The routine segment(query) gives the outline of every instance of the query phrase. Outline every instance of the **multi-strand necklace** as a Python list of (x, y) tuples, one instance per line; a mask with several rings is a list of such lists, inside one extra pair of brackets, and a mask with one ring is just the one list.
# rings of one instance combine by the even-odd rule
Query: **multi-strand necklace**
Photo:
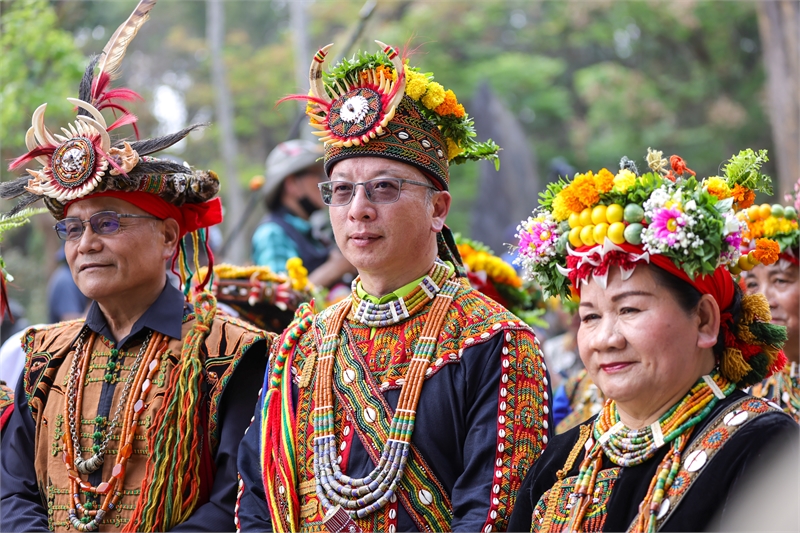
[(660, 463), (656, 476), (652, 479), (647, 493), (642, 503), (633, 532), (655, 531), (657, 514), (665, 495), (678, 473), (681, 462), (681, 455), (695, 426), (709, 415), (718, 401), (730, 395), (735, 389), (735, 385), (724, 378), (716, 370), (710, 374), (703, 376), (683, 398), (653, 423), (641, 429), (630, 429), (621, 422), (614, 400), (607, 400), (593, 427), (593, 438), (588, 441), (586, 447), (588, 451), (580, 466), (573, 493), (567, 505), (570, 510), (569, 531), (581, 531), (582, 522), (591, 504), (597, 476), (602, 467), (603, 453), (618, 466), (629, 467), (639, 465), (653, 458), (659, 449), (666, 444), (672, 444), (672, 449)]
[[(327, 335), (323, 338), (318, 361), (317, 384), (314, 393), (314, 468), (317, 494), (325, 511), (339, 505), (357, 518), (362, 518), (383, 507), (390, 500), (403, 476), (409, 457), (417, 407), (426, 372), (435, 355), (438, 339), (451, 302), (459, 287), (456, 282), (441, 276), (443, 266), (445, 274), (450, 271), (444, 264), (437, 262), (429, 275), (420, 282), (425, 288), (418, 287), (407, 296), (407, 301), (420, 291), (427, 297), (424, 303), (434, 300), (418, 339), (391, 423), (389, 437), (383, 448), (378, 464), (370, 474), (362, 478), (354, 478), (343, 474), (337, 460), (337, 449), (334, 428), (333, 368), (343, 322), (351, 307), (353, 300), (346, 300), (328, 320), (326, 327)], [(363, 321), (367, 326), (372, 323)]]
[(412, 291), (403, 298), (380, 304), (372, 302), (367, 299), (361, 299), (358, 295), (357, 287), (360, 280), (360, 276), (353, 280), (351, 297), (355, 308), (354, 319), (362, 324), (372, 327), (383, 327), (399, 323), (413, 315), (420, 310), (439, 292), (442, 285), (449, 276), (450, 268), (444, 263), (437, 259), (429, 272)]
[[(69, 511), (69, 519), (75, 529), (81, 531), (96, 531), (107, 513), (115, 508), (123, 494), (122, 488), (127, 462), (133, 452), (133, 441), (139, 417), (144, 410), (146, 397), (152, 387), (152, 381), (159, 367), (159, 353), (166, 349), (164, 335), (150, 331), (130, 369), (113, 418), (102, 437), (102, 443), (86, 461), (81, 457), (80, 436), (81, 417), (84, 386), (90, 368), (91, 352), (97, 335), (93, 332), (84, 343), (86, 329), (79, 338), (71, 364), (65, 406), (65, 418), (68, 422), (68, 429), (62, 438), (64, 446), (62, 456), (70, 481), (70, 490), (72, 501)], [(94, 486), (80, 477), (97, 470), (102, 466), (109, 442), (116, 426), (120, 427), (120, 445), (110, 479)], [(98, 495), (103, 502), (97, 507), (87, 498), (85, 503), (81, 503), (81, 492)]]

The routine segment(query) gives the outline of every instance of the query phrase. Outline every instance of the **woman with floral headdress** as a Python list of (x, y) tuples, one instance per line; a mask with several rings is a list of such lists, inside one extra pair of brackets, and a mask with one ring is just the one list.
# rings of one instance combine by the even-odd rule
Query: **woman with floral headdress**
[[(754, 197), (754, 190), (768, 190), (770, 180), (759, 171), (766, 154), (745, 150), (723, 167), (725, 176), (699, 181), (679, 156), (663, 159), (660, 152), (648, 151), (649, 172), (639, 175), (634, 164), (625, 157), (616, 176), (606, 169), (550, 185), (537, 212), (520, 226), (521, 262), (549, 293), (580, 295), (578, 349), (590, 376), (608, 399), (595, 418), (553, 439), (524, 482), (508, 528), (514, 531), (698, 531), (706, 529), (725, 505), (740, 479), (773, 442), (797, 439), (797, 424), (783, 412), (740, 391), (783, 367), (785, 330), (770, 323), (769, 307), (762, 295), (742, 295), (728, 268), (740, 265), (741, 226), (734, 212)], [(770, 262), (774, 258), (756, 251), (747, 261)]]
[(771, 205), (752, 206), (745, 211), (740, 212), (739, 217), (748, 225), (743, 242), (743, 252), (750, 253), (758, 241), (772, 241), (773, 252), (778, 254), (778, 259), (773, 265), (758, 265), (742, 272), (743, 285), (748, 294), (761, 293), (768, 299), (773, 323), (787, 328), (787, 340), (783, 347), (787, 360), (786, 366), (761, 383), (754, 385), (750, 392), (754, 396), (766, 398), (779, 405), (796, 420), (800, 421), (800, 263), (800, 229), (798, 229), (797, 210), (800, 205), (800, 199), (796, 196), (800, 186), (799, 180), (795, 187), (795, 199), (790, 196), (786, 200), (793, 200), (793, 205)]

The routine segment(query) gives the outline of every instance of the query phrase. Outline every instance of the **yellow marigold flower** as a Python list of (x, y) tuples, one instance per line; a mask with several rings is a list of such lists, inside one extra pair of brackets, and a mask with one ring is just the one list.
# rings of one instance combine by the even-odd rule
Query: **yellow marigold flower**
[(451, 160), (463, 152), (462, 148), (458, 146), (458, 144), (449, 138), (447, 138), (446, 141), (448, 153), (448, 160)]
[(571, 187), (573, 189), (575, 197), (582, 203), (584, 207), (591, 207), (599, 202), (599, 194), (595, 186), (593, 173), (590, 171), (585, 174), (578, 175), (572, 182)]
[(614, 177), (612, 191), (618, 193), (623, 194), (627, 192), (630, 188), (634, 186), (636, 181), (636, 175), (628, 169), (621, 169)]
[(613, 185), (614, 175), (609, 171), (605, 168), (602, 168), (594, 177), (594, 181), (595, 187), (599, 193), (603, 194), (608, 192), (612, 190)]
[(456, 96), (452, 90), (446, 90), (445, 93), (444, 101), (437, 107), (433, 110), (440, 116), (454, 115), (457, 109), (458, 103)]
[(302, 259), (298, 257), (294, 257), (287, 260), (286, 267), (287, 272), (291, 281), (292, 288), (295, 290), (303, 290), (308, 284), (308, 270), (303, 265)]
[(435, 109), (445, 101), (445, 91), (443, 86), (435, 81), (428, 84), (427, 91), (421, 100), (424, 106), (431, 110)]
[(718, 176), (714, 176), (707, 179), (705, 182), (706, 187), (709, 193), (717, 197), (718, 199), (722, 200), (730, 197), (732, 193), (729, 187), (724, 179)]
[(427, 91), (429, 82), (427, 77), (422, 74), (412, 71), (406, 64), (405, 68), (406, 84), (405, 93), (414, 100), (419, 100)]
[(770, 237), (778, 233), (779, 224), (778, 220), (773, 215), (763, 221), (763, 235), (766, 237)]

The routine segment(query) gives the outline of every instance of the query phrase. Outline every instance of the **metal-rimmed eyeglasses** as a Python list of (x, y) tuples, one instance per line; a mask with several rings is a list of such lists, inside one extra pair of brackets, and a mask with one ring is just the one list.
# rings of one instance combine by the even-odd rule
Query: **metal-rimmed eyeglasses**
[(409, 184), (421, 186), (431, 189), (438, 190), (432, 185), (422, 182), (399, 178), (377, 178), (363, 182), (357, 183), (345, 181), (328, 181), (318, 184), (324, 204), (335, 207), (348, 205), (354, 196), (357, 186), (363, 186), (368, 200), (375, 204), (395, 203), (399, 198), (403, 184)]
[(93, 232), (99, 235), (111, 235), (119, 232), (121, 227), (120, 218), (128, 218), (157, 219), (159, 218), (151, 215), (121, 214), (111, 211), (102, 211), (94, 214), (87, 220), (82, 220), (76, 217), (68, 217), (61, 220), (55, 224), (54, 228), (59, 238), (66, 241), (72, 241), (80, 239), (87, 223), (91, 225)]

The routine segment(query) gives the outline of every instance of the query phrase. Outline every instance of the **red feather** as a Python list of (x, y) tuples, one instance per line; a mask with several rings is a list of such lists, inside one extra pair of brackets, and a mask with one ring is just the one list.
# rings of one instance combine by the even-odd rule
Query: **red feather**
[(14, 170), (37, 157), (42, 156), (52, 157), (57, 147), (50, 145), (46, 145), (38, 147), (19, 157), (11, 161), (9, 165), (9, 170)]
[(111, 80), (107, 72), (102, 72), (99, 77), (95, 78), (93, 82), (92, 97), (92, 103), (93, 105), (97, 102), (100, 97), (108, 88), (110, 84)]
[(122, 126), (130, 124), (134, 124), (139, 118), (135, 115), (131, 114), (123, 114), (122, 116), (109, 126), (106, 128), (109, 132)]
[(276, 106), (286, 101), (291, 100), (300, 100), (313, 102), (317, 104), (322, 107), (325, 111), (329, 110), (330, 106), (330, 102), (327, 102), (319, 98), (309, 95), (289, 95), (282, 98), (277, 102), (276, 101)]
[(98, 104), (106, 101), (110, 101), (114, 99), (117, 99), (129, 101), (133, 101), (137, 100), (144, 101), (143, 97), (133, 90), (125, 88), (116, 88), (103, 93), (97, 101)]

